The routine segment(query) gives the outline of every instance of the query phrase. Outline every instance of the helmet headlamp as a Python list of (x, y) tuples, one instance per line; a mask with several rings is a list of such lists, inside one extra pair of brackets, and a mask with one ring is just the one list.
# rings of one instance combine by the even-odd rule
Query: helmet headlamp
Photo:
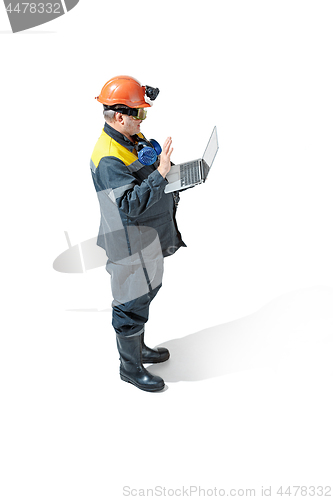
[(154, 88), (149, 86), (145, 86), (145, 93), (150, 100), (152, 101), (156, 99), (159, 93), (159, 89), (158, 88)]

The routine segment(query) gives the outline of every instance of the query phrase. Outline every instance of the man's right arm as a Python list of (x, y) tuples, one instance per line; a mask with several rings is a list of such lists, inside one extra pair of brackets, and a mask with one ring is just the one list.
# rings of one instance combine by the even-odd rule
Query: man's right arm
[(134, 219), (139, 216), (158, 201), (162, 196), (166, 183), (165, 177), (171, 168), (170, 157), (173, 150), (171, 147), (172, 141), (170, 137), (165, 141), (160, 158), (160, 162), (159, 167), (140, 183), (121, 160), (115, 157), (105, 157), (101, 159), (98, 168), (98, 175), (101, 187), (106, 190), (112, 190), (117, 205), (120, 210), (129, 217)]

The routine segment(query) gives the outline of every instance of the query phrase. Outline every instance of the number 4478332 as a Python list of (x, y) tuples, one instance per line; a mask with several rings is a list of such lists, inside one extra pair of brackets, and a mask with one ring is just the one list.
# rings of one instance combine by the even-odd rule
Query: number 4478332
[(35, 3), (30, 2), (26, 3), (17, 3), (13, 8), (10, 2), (5, 9), (10, 13), (32, 13), (30, 14), (39, 13), (50, 13), (57, 14), (55, 13), (61, 14), (60, 8), (62, 4), (58, 3)]

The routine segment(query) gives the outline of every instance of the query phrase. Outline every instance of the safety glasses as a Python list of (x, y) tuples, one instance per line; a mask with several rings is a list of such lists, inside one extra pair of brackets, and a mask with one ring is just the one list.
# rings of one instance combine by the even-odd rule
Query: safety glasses
[(147, 116), (147, 112), (146, 109), (142, 108), (138, 108), (140, 109), (135, 109), (131, 110), (134, 112), (135, 110), (136, 114), (137, 115), (131, 114), (132, 115), (134, 119), (139, 120), (145, 120)]
[(133, 117), (134, 119), (138, 120), (142, 120), (146, 119), (147, 113), (146, 109), (142, 108), (120, 108), (116, 107), (118, 108), (113, 110), (116, 111), (116, 112), (129, 115)]

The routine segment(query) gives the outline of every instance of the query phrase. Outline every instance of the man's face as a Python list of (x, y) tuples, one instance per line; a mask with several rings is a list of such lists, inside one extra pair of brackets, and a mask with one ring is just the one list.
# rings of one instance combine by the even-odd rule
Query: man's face
[(136, 119), (131, 116), (123, 114), (124, 126), (124, 131), (125, 131), (124, 135), (129, 135), (131, 136), (139, 133), (140, 131), (140, 126), (142, 122), (142, 120), (138, 120)]

